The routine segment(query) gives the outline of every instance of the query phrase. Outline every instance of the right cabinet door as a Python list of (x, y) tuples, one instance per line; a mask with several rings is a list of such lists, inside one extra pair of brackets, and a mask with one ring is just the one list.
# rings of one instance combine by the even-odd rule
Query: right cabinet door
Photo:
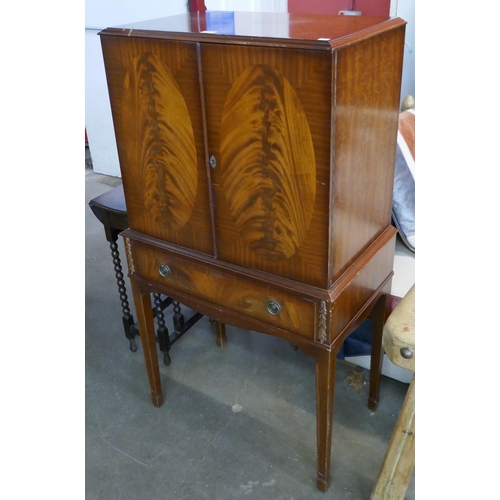
[(203, 87), (207, 126), (208, 150), (211, 166), (211, 182), (214, 199), (217, 254), (220, 259), (301, 282), (322, 287), (328, 287), (331, 130), (332, 116), (331, 87), (332, 65), (330, 52), (261, 47), (202, 44)]

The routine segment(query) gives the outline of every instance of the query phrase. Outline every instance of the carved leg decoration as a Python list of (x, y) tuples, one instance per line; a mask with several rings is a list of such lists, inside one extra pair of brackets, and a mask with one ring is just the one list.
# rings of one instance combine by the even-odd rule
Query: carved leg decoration
[(179, 332), (183, 332), (184, 331), (185, 323), (183, 314), (181, 312), (181, 308), (179, 302), (175, 300), (172, 301), (173, 307), (173, 322), (175, 331)]
[(227, 342), (227, 340), (225, 328), (225, 324), (218, 321), (215, 321), (216, 336), (216, 340), (217, 346), (221, 349), (222, 349), (226, 346)]
[(137, 345), (135, 341), (135, 335), (132, 330), (134, 323), (134, 319), (130, 312), (130, 308), (125, 286), (124, 275), (122, 271), (122, 267), (117, 244), (115, 241), (110, 244), (111, 254), (113, 258), (114, 269), (115, 271), (115, 276), (117, 280), (118, 290), (120, 294), (121, 305), (123, 314), (122, 319), (126, 337), (130, 343), (130, 349), (133, 353), (137, 351)]
[(164, 356), (164, 364), (168, 366), (171, 364), (171, 359), (169, 355), (169, 351), (171, 347), (171, 344), (168, 330), (165, 325), (164, 316), (162, 308), (162, 301), (160, 293), (155, 293), (153, 294), (155, 306), (155, 315), (158, 325), (157, 334), (160, 350)]
[(336, 361), (336, 354), (325, 350), (320, 352), (316, 358), (316, 405), (317, 427), (317, 451), (318, 457), (317, 486), (319, 490), (325, 492), (328, 488), (330, 481), (330, 463), (332, 432), (333, 410), (335, 381)]
[(140, 332), (141, 332), (141, 340), (151, 393), (152, 401), (155, 407), (160, 407), (164, 401), (161, 385), (156, 343), (156, 339), (152, 309), (151, 298), (149, 293), (141, 293), (132, 280), (131, 284)]
[(381, 374), (383, 359), (382, 337), (386, 311), (387, 295), (383, 294), (377, 301), (371, 313), (372, 323), (372, 340), (371, 353), (370, 376), (370, 382), (368, 406), (372, 410), (376, 410), (378, 406), (380, 391)]

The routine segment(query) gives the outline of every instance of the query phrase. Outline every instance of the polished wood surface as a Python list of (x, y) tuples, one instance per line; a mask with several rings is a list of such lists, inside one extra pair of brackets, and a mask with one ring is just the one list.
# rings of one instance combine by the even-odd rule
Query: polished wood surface
[(139, 150), (144, 162), (144, 205), (155, 223), (166, 226), (173, 230), (181, 229), (189, 220), (193, 212), (197, 189), (197, 157), (193, 130), (186, 103), (168, 67), (155, 55), (147, 53), (133, 61), (133, 68), (125, 75), (124, 90), (124, 106), (130, 113), (130, 124), (140, 129), (136, 131), (132, 130), (132, 134), (142, 135), (141, 146)]
[(94, 214), (103, 225), (105, 230), (106, 238), (110, 243), (117, 242), (118, 234), (129, 227), (127, 212), (125, 204), (125, 199), (122, 184), (93, 199), (88, 203)]
[[(325, 491), (329, 483), (336, 355), (346, 337), (371, 313), (374, 327), (369, 407), (377, 407), (380, 381), (382, 329), (391, 281), (396, 230), (390, 224), (393, 177), (405, 24), (399, 19), (333, 16), (241, 14), (238, 28), (230, 35), (209, 34), (210, 14), (196, 13), (202, 17), (184, 16), (104, 30), (101, 35), (108, 84), (131, 227), (123, 233), (134, 292), (144, 326), (151, 330), (146, 294), (159, 291), (220, 323), (216, 330), (219, 347), (226, 343), (224, 323), (276, 336), (291, 342), (316, 360), (318, 488)], [(157, 361), (151, 349), (144, 351), (154, 403), (161, 401)], [(257, 24), (261, 27), (257, 37), (252, 31)]]
[(404, 41), (404, 29), (398, 28), (337, 51), (336, 80), (335, 143), (335, 173), (333, 185), (334, 208), (332, 222), (334, 227), (330, 254), (333, 262), (331, 278), (332, 282), (348, 267), (364, 247), (375, 238), (390, 224), (394, 176), (392, 167), (395, 162), (394, 138), (397, 134), (399, 101)]
[(161, 383), (156, 345), (156, 339), (151, 305), (151, 293), (143, 293), (132, 279), (131, 285), (138, 322), (141, 333), (141, 340), (149, 382), (152, 402), (154, 406), (158, 407), (162, 405), (164, 400)]
[[(249, 283), (248, 276), (236, 276), (231, 273), (192, 259), (182, 257), (166, 250), (141, 245), (138, 241), (133, 241), (132, 250), (134, 265), (134, 272), (147, 281), (156, 284), (164, 290), (181, 291), (194, 297), (203, 298), (214, 304), (242, 314), (247, 314), (260, 321), (272, 324), (279, 328), (301, 335), (314, 337), (315, 303), (299, 294), (269, 286), (267, 281)], [(282, 309), (276, 317), (268, 312), (267, 305), (269, 301), (276, 301)], [(170, 273), (168, 277), (161, 275), (158, 270), (161, 264), (168, 266)], [(131, 235), (127, 231), (126, 238)]]
[(206, 168), (204, 129), (202, 116), (199, 81), (197, 48), (195, 44), (102, 37), (103, 49), (109, 88), (118, 90), (110, 92), (111, 104), (130, 227), (137, 230), (195, 250), (212, 254), (214, 249)]
[(101, 33), (127, 37), (191, 41), (220, 44), (242, 44), (246, 46), (283, 47), (331, 51), (376, 36), (381, 33), (406, 24), (400, 19), (391, 19), (387, 17), (322, 15), (302, 13), (238, 12), (238, 23), (233, 26), (234, 34), (226, 34), (222, 36), (207, 23), (207, 12), (194, 12), (191, 13), (145, 21), (130, 23), (119, 27), (109, 28)]
[(219, 259), (320, 287), (327, 287), (328, 266), (329, 206), (331, 139), (331, 54), (315, 51), (304, 52), (270, 48), (209, 45), (202, 47), (203, 79), (207, 107), (208, 148), (218, 165), (211, 171)]
[[(300, 247), (308, 231), (315, 201), (316, 183), (314, 150), (308, 121), (297, 95), (288, 80), (269, 65), (257, 64), (249, 67), (241, 73), (233, 83), (225, 102), (221, 123), (220, 160), (223, 168), (222, 185), (230, 213), (243, 239), (250, 249), (267, 260), (278, 261), (290, 258)], [(242, 163), (247, 167), (242, 170)]]

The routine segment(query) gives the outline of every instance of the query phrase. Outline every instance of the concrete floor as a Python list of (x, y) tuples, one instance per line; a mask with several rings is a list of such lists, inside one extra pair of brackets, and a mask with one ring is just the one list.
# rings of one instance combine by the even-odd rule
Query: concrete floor
[[(354, 371), (362, 371), (368, 381), (368, 372), (345, 362), (338, 362), (332, 448), (332, 484), (325, 495), (316, 489), (315, 368), (313, 359), (280, 339), (227, 326), (228, 346), (222, 351), (216, 347), (213, 325), (204, 317), (171, 348), (171, 366), (160, 365), (165, 401), (160, 410), (152, 406), (141, 345), (136, 353), (132, 353), (123, 332), (120, 304), (109, 246), (100, 223), (88, 207), (88, 201), (121, 183), (120, 179), (94, 173), (86, 161), (86, 445), (86, 500), (203, 500), (230, 500), (244, 498), (283, 500), (328, 499), (368, 500), (375, 482), (407, 388), (405, 384), (383, 376), (379, 409), (372, 413), (367, 407), (367, 385), (356, 391), (345, 379)], [(413, 479), (405, 498), (413, 500), (415, 496)], [(121, 239), (119, 245), (123, 265), (126, 270), (126, 260)], [(167, 326), (171, 327), (170, 308), (166, 312)]]

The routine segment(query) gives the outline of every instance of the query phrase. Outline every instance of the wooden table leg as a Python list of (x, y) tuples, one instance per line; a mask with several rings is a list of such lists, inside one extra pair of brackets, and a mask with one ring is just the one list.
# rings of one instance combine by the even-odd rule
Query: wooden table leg
[(137, 352), (137, 345), (135, 339), (135, 334), (133, 330), (134, 324), (134, 319), (130, 312), (130, 308), (127, 294), (122, 266), (117, 242), (118, 238), (118, 232), (109, 228), (109, 223), (105, 223), (106, 234), (110, 243), (111, 254), (113, 259), (114, 268), (119, 292), (122, 310), (122, 321), (126, 337), (129, 341), (129, 347), (132, 352)]
[(403, 500), (405, 496), (415, 465), (415, 377), (413, 377), (405, 398), (402, 408), (395, 427), (375, 487), (369, 500)]
[(378, 406), (380, 391), (381, 372), (384, 352), (382, 346), (383, 331), (386, 314), (387, 295), (383, 294), (377, 301), (371, 313), (372, 323), (372, 339), (371, 352), (370, 375), (370, 381), (368, 407), (372, 410), (376, 410)]
[(131, 284), (139, 329), (141, 333), (141, 340), (150, 387), (152, 401), (155, 407), (160, 407), (164, 400), (161, 385), (155, 332), (150, 293), (143, 293), (138, 289), (133, 280), (131, 280)]
[(334, 394), (335, 382), (336, 360), (336, 354), (328, 351), (321, 351), (316, 357), (316, 408), (317, 430), (317, 452), (318, 458), (317, 485), (318, 489), (324, 492), (327, 490), (330, 482), (330, 463), (332, 432)]
[(227, 340), (225, 328), (225, 324), (218, 321), (215, 321), (216, 336), (216, 340), (217, 346), (221, 349), (222, 349), (226, 346), (227, 342)]

